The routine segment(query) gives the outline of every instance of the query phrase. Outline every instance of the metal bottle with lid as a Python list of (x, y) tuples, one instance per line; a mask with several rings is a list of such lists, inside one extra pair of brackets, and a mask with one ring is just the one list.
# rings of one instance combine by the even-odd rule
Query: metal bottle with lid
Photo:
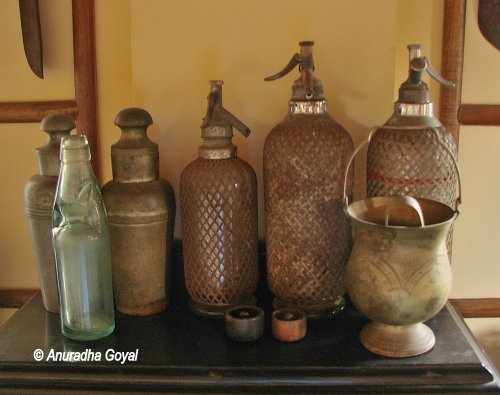
[(147, 127), (153, 123), (151, 115), (145, 110), (138, 108), (130, 108), (120, 111), (115, 120), (115, 125), (121, 129), (121, 139), (111, 147), (113, 179), (103, 187), (102, 192), (107, 211), (109, 225), (114, 297), (118, 311), (131, 315), (148, 315), (158, 313), (166, 309), (169, 303), (170, 268), (175, 214), (175, 195), (171, 185), (159, 177), (159, 156), (158, 145), (150, 140), (147, 135)]
[[(406, 195), (434, 200), (446, 204), (451, 207), (455, 207), (456, 197), (457, 174), (454, 162), (457, 157), (457, 146), (452, 136), (433, 114), (433, 104), (430, 99), (428, 86), (422, 79), (425, 72), (444, 86), (454, 86), (451, 82), (445, 80), (434, 70), (426, 57), (422, 53), (420, 45), (408, 45), (409, 55), (409, 77), (400, 87), (398, 100), (394, 106), (394, 113), (382, 127), (374, 128), (369, 138), (367, 165), (367, 195), (371, 197), (376, 196)], [(447, 245), (450, 250), (450, 236)]]
[(47, 144), (36, 149), (37, 160), (40, 174), (32, 176), (25, 185), (24, 194), (24, 203), (25, 211), (28, 221), (34, 256), (38, 274), (44, 306), (46, 310), (55, 313), (59, 313), (59, 299), (54, 252), (52, 245), (52, 213), (60, 167), (60, 145), (62, 136), (69, 135), (71, 130), (75, 128), (75, 122), (70, 116), (62, 114), (53, 114), (45, 117), (41, 123), (41, 129), (50, 136)]
[[(314, 77), (313, 41), (300, 42), (300, 54), (295, 54), (287, 66), (280, 72), (266, 79), (267, 81), (281, 78), (299, 64), (300, 77), (293, 83), (287, 116), (267, 136), (264, 148), (264, 172), (267, 256), (267, 281), (275, 297), (275, 306), (295, 307), (305, 311), (310, 316), (330, 316), (341, 310), (344, 305), (343, 273), (351, 248), (350, 224), (343, 212), (343, 188), (346, 163), (353, 150), (353, 143), (347, 131), (329, 115), (322, 83)], [(347, 179), (347, 194), (352, 195), (352, 170)]]
[(256, 176), (252, 166), (236, 156), (236, 146), (232, 144), (233, 126), (246, 137), (251, 132), (248, 128), (222, 106), (222, 81), (210, 81), (207, 112), (201, 127), (201, 136), (204, 142), (198, 149), (199, 157), (188, 165), (181, 174), (180, 187), (185, 283), (190, 297), (190, 307), (193, 312), (202, 316), (222, 318), (226, 309), (234, 305), (255, 304), (254, 292), (256, 288), (258, 277), (257, 192)]

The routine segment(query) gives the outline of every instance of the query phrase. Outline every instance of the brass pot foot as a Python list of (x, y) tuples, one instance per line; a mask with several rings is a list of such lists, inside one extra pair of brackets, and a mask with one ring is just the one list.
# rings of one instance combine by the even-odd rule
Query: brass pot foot
[(376, 354), (396, 358), (401, 358), (414, 356), (422, 354), (432, 349), (435, 343), (435, 337), (431, 329), (426, 325), (422, 323), (398, 326), (396, 325), (388, 325), (372, 322), (363, 328), (360, 334), (360, 341), (368, 350)]

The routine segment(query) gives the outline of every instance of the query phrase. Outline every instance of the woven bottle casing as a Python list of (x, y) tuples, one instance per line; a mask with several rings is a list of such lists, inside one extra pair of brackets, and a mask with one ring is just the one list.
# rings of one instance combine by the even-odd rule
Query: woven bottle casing
[[(342, 190), (346, 164), (353, 149), (352, 141), (347, 132), (330, 117), (325, 108), (321, 113), (296, 113), (293, 109), (297, 107), (292, 100), (288, 116), (270, 132), (266, 140), (264, 148), (264, 168), (267, 256), (267, 281), (277, 299), (275, 304), (300, 307), (312, 315), (324, 309), (337, 310), (343, 306), (343, 275), (351, 247), (351, 232), (348, 218), (344, 215)], [(352, 171), (348, 178), (348, 195), (352, 194)]]
[[(454, 208), (456, 197), (457, 175), (452, 156), (439, 142), (435, 131), (430, 128), (412, 129), (407, 130), (394, 128), (388, 129), (381, 127), (375, 133), (369, 144), (367, 160), (367, 195), (371, 197), (378, 196), (385, 196), (404, 195), (431, 199), (445, 204)], [(451, 134), (441, 127), (437, 127), (440, 138), (457, 159), (457, 147)]]
[(180, 184), (183, 232), (185, 281), (187, 290), (192, 300), (198, 307), (197, 312), (203, 314), (203, 306), (207, 306), (206, 316), (209, 310), (223, 312), (228, 306), (247, 303), (252, 299), (257, 283), (258, 275), (257, 202), (257, 188), (255, 172), (249, 164), (238, 157), (217, 160), (198, 158), (186, 167), (182, 174)]

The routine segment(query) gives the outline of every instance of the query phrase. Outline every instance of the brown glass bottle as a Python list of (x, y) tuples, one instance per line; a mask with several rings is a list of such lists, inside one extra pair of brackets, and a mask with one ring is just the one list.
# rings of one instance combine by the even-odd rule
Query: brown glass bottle
[[(273, 129), (266, 139), (264, 149), (264, 174), (266, 222), (267, 262), (267, 281), (275, 297), (275, 306), (294, 307), (306, 311), (309, 316), (330, 316), (344, 307), (344, 295), (343, 275), (351, 247), (350, 224), (343, 211), (343, 193), (344, 177), (347, 161), (353, 149), (353, 144), (348, 132), (329, 115), (321, 82), (315, 78), (313, 73), (312, 42), (300, 42), (301, 52), (295, 55), (283, 71), (265, 80), (271, 80), (282, 77), (298, 65), (301, 75), (294, 83), (288, 113), (284, 120)], [(348, 196), (352, 193), (352, 171), (348, 177)]]
[(185, 281), (190, 298), (190, 307), (193, 312), (203, 316), (222, 318), (226, 309), (230, 306), (244, 304), (256, 304), (253, 295), (256, 288), (258, 276), (257, 201), (257, 188), (255, 172), (250, 165), (236, 156), (236, 148), (231, 142), (233, 126), (246, 136), (250, 133), (249, 129), (222, 107), (222, 81), (211, 81), (207, 113), (201, 126), (203, 143), (199, 148), (199, 158), (189, 164), (182, 173), (180, 183), (181, 208)]

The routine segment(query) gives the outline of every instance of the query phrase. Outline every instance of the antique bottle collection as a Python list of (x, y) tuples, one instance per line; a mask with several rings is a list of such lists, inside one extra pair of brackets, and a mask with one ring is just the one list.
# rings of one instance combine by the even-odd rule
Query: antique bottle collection
[(147, 137), (147, 127), (153, 123), (150, 113), (138, 108), (129, 108), (120, 112), (114, 122), (121, 130), (120, 140), (111, 147), (113, 179), (103, 187), (102, 193), (107, 212), (109, 224), (114, 295), (117, 309), (122, 313), (134, 315), (146, 315), (161, 312), (169, 305), (169, 294), (170, 270), (175, 212), (175, 195), (171, 185), (159, 177), (159, 159), (158, 146)]
[[(267, 256), (267, 278), (270, 289), (276, 297), (275, 306), (295, 307), (305, 310), (309, 316), (330, 316), (344, 307), (344, 293), (343, 276), (351, 246), (350, 224), (343, 211), (342, 197), (343, 177), (347, 160), (353, 149), (353, 143), (347, 131), (332, 119), (328, 112), (321, 82), (314, 77), (313, 42), (300, 42), (300, 54), (296, 54), (283, 70), (265, 80), (273, 80), (283, 76), (299, 65), (300, 77), (294, 82), (288, 113), (284, 120), (274, 128), (266, 138), (264, 149), (264, 180)], [(347, 179), (349, 195), (352, 187), (352, 172)]]
[[(275, 339), (289, 344), (305, 338), (308, 318), (331, 317), (343, 310), (346, 289), (356, 309), (373, 321), (362, 329), (359, 340), (369, 351), (389, 357), (407, 357), (424, 353), (434, 346), (435, 336), (423, 322), (434, 316), (445, 304), (451, 287), (448, 238), (462, 198), (455, 141), (434, 116), (428, 87), (422, 80), (424, 72), (446, 86), (453, 85), (441, 78), (422, 54), (420, 45), (409, 45), (409, 77), (401, 86), (393, 114), (383, 126), (371, 129), (367, 140), (354, 150), (350, 134), (329, 115), (322, 83), (314, 76), (313, 41), (301, 41), (299, 50), (284, 69), (265, 81), (280, 79), (299, 65), (299, 78), (294, 81), (286, 117), (268, 133), (263, 149), (263, 162), (267, 284), (274, 297), (270, 328)], [(69, 136), (76, 123), (67, 115), (48, 115), (40, 126), (50, 137), (48, 144), (36, 150), (40, 173), (32, 177), (25, 186), (25, 206), (46, 310), (60, 313), (62, 335), (75, 340), (95, 340), (109, 335), (115, 329), (114, 304), (119, 313), (141, 316), (159, 313), (168, 308), (176, 205), (174, 188), (159, 176), (159, 146), (148, 138), (147, 130), (154, 120), (144, 108), (127, 108), (117, 114), (114, 124), (121, 129), (120, 140), (111, 147), (112, 179), (100, 190), (90, 164), (90, 152), (85, 135)], [(232, 140), (234, 127), (247, 138), (251, 130), (222, 106), (222, 80), (211, 80), (206, 114), (201, 125), (202, 145), (198, 147), (198, 157), (183, 169), (179, 183), (184, 282), (190, 311), (203, 317), (224, 318), (227, 337), (240, 342), (256, 341), (264, 332), (265, 309), (257, 306), (256, 292), (259, 275), (258, 251), (257, 178), (252, 166), (237, 156), (237, 149)], [(352, 202), (354, 157), (367, 144), (367, 198)]]
[(199, 157), (188, 165), (182, 172), (180, 183), (181, 211), (183, 241), (185, 284), (190, 297), (190, 308), (197, 314), (222, 318), (226, 309), (234, 305), (255, 304), (254, 294), (258, 278), (257, 197), (257, 185), (255, 172), (249, 164), (237, 157), (236, 146), (232, 144), (233, 126), (245, 136), (249, 136), (250, 130), (222, 106), (222, 81), (211, 81), (207, 112), (201, 127), (202, 145), (198, 148)]
[(31, 177), (25, 185), (24, 194), (24, 203), (25, 211), (28, 221), (33, 250), (45, 310), (55, 313), (59, 313), (59, 300), (54, 253), (52, 245), (52, 217), (53, 205), (60, 168), (60, 161), (59, 154), (61, 137), (69, 134), (75, 126), (74, 120), (66, 115), (55, 114), (45, 117), (41, 123), (41, 129), (50, 136), (47, 144), (36, 149), (36, 155), (40, 173)]
[(108, 226), (105, 209), (100, 190), (90, 164), (90, 153), (87, 138), (81, 135), (63, 137), (61, 144), (61, 167), (54, 204), (53, 221), (53, 245), (55, 254), (60, 301), (61, 325), (63, 335), (76, 340), (92, 340), (104, 337), (111, 333), (115, 328)]

